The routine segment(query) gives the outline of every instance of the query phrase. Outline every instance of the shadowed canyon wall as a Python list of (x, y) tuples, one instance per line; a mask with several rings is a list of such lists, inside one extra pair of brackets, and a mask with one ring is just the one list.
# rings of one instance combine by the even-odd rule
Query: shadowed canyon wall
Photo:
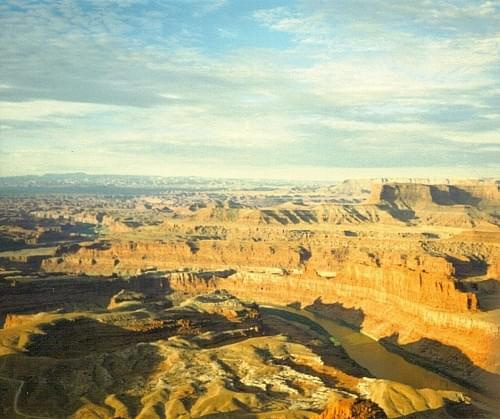
[[(499, 330), (496, 324), (483, 318), (476, 293), (461, 290), (456, 280), (454, 265), (444, 257), (431, 255), (423, 251), (418, 243), (409, 244), (402, 240), (367, 240), (354, 237), (325, 240), (310, 240), (308, 244), (242, 241), (206, 240), (191, 242), (153, 242), (105, 243), (85, 247), (45, 260), (42, 265), (47, 272), (85, 272), (92, 275), (134, 275), (150, 270), (176, 270), (184, 266), (187, 272), (167, 273), (166, 278), (171, 288), (195, 293), (221, 288), (243, 298), (276, 304), (290, 304), (299, 302), (304, 307), (310, 307), (327, 316), (337, 317), (377, 339), (398, 335), (392, 344), (402, 346), (425, 339), (459, 350), (478, 370), (453, 368), (452, 375), (482, 387), (484, 378), (477, 371), (498, 372), (498, 361), (493, 349), (499, 341)], [(418, 351), (421, 357), (432, 359), (440, 355), (420, 345)], [(447, 359), (444, 355), (441, 365), (453, 364), (457, 359)], [(496, 253), (489, 248), (490, 255)], [(443, 244), (433, 247), (443, 248)]]
[[(115, 199), (79, 198), (74, 201), (49, 202), (42, 206), (39, 201), (33, 202), (33, 223), (45, 223), (47, 228), (57, 227), (59, 223), (92, 223), (92, 234), (80, 231), (77, 236), (57, 237), (42, 243), (53, 250), (41, 253), (5, 252), (0, 258), (8, 272), (28, 266), (31, 258), (30, 273), (74, 275), (64, 281), (75, 281), (74, 299), (85, 286), (78, 276), (94, 276), (93, 285), (107, 295), (119, 289), (109, 285), (114, 281), (128, 283), (154, 277), (161, 283), (160, 292), (171, 289), (196, 293), (222, 287), (239, 297), (269, 303), (299, 305), (342, 320), (383, 342), (464, 381), (488, 388), (486, 381), (500, 372), (500, 361), (495, 348), (499, 343), (498, 308), (500, 257), (499, 209), (500, 199), (498, 183), (494, 181), (431, 184), (414, 182), (400, 183), (386, 180), (372, 185), (370, 198), (365, 183), (340, 185), (340, 189), (353, 187), (360, 195), (347, 201), (330, 188), (303, 189), (280, 189), (264, 192), (245, 190), (173, 194), (153, 198)], [(9, 240), (21, 231), (29, 238), (31, 233), (21, 213), (14, 229), (3, 232)], [(64, 301), (64, 292), (52, 291), (48, 285), (44, 295), (55, 292), (53, 300)], [(3, 314), (15, 308), (5, 297)], [(37, 304), (17, 301), (28, 312)], [(15, 284), (7, 294), (14, 295), (22, 284)]]

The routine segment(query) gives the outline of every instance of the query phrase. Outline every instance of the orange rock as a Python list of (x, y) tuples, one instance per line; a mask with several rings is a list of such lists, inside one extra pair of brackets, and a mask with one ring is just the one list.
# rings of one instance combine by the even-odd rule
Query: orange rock
[(365, 399), (354, 398), (352, 399), (346, 399), (338, 401), (328, 405), (322, 413), (318, 415), (318, 419), (381, 419), (388, 418), (384, 412), (377, 404)]

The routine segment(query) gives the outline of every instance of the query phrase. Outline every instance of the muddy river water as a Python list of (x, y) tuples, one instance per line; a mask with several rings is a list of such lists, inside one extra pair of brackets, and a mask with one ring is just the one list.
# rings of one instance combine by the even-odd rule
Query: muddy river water
[(449, 390), (460, 391), (466, 394), (480, 407), (491, 412), (500, 412), (500, 403), (461, 385), (454, 382), (449, 379), (427, 369), (408, 361), (401, 356), (388, 350), (377, 341), (362, 333), (341, 324), (335, 321), (305, 310), (299, 310), (289, 307), (274, 306), (262, 303), (262, 307), (275, 311), (281, 317), (286, 318), (288, 313), (305, 317), (320, 326), (340, 343), (350, 357), (367, 370), (376, 378), (391, 380), (406, 384), (418, 389), (423, 388), (429, 388), (439, 390)]

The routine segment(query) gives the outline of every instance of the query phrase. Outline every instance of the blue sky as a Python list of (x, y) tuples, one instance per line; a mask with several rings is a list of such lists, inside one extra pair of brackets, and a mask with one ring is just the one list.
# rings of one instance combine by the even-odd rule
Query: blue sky
[(304, 1), (214, 0), (74, 0), (54, 1), (4, 0), (0, 5), (0, 175), (77, 171), (96, 173), (298, 178), (313, 179), (383, 176), (470, 177), (500, 176), (500, 1), (418, 0), (396, 2), (392, 0), (316, 0)]

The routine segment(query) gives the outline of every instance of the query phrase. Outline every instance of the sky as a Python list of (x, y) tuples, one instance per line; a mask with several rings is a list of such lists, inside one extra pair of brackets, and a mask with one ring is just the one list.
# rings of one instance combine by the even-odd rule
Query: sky
[(338, 179), (350, 177), (469, 177), (500, 176), (500, 1), (466, 0), (296, 0), (1, 0), (0, 5), (0, 176), (84, 171), (96, 174), (123, 174), (308, 179)]

